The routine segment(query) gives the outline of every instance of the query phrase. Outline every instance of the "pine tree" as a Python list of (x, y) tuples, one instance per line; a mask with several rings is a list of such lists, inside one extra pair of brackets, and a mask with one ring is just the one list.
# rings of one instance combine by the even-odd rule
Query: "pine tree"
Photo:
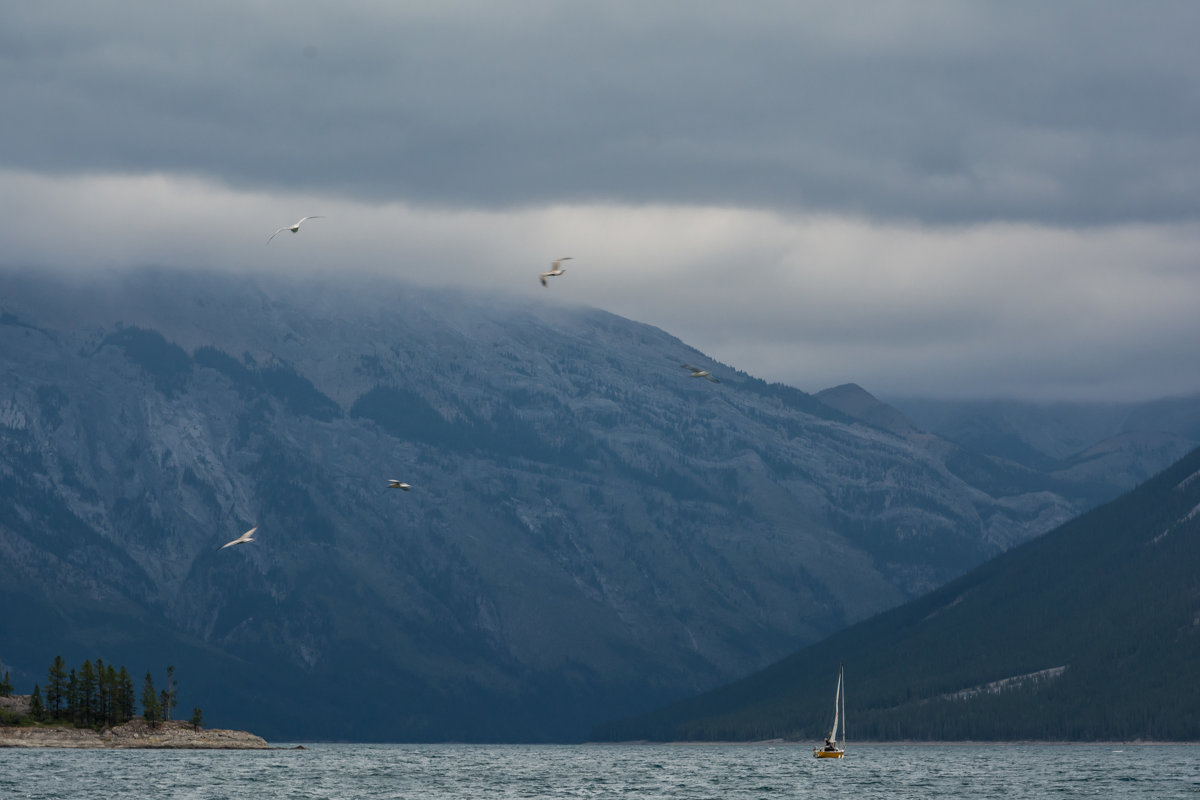
[(151, 673), (147, 671), (145, 678), (142, 696), (143, 712), (143, 716), (148, 725), (154, 727), (159, 720), (161, 715), (159, 698), (154, 685)]
[(54, 719), (61, 719), (63, 715), (63, 706), (66, 699), (66, 666), (62, 656), (58, 654), (49, 669), (46, 696), (47, 705)]
[(118, 724), (120, 713), (118, 703), (119, 680), (117, 670), (110, 664), (106, 666), (103, 682), (106, 688), (107, 703), (105, 721), (109, 726)]
[(177, 690), (175, 686), (174, 675), (174, 666), (172, 665), (167, 668), (167, 679), (166, 686), (161, 693), (161, 706), (164, 719), (168, 721), (171, 719), (171, 713), (177, 704)]
[(95, 716), (96, 694), (97, 688), (94, 668), (90, 660), (85, 660), (79, 671), (78, 696), (80, 719), (83, 726), (91, 725)]
[(194, 707), (189, 723), (193, 726), (194, 731), (199, 732), (200, 729), (203, 723), (203, 717), (202, 710), (198, 707)]
[(41, 721), (45, 718), (45, 709), (43, 703), (39, 685), (35, 684), (30, 699), (30, 715), (34, 720)]
[(95, 662), (96, 690), (94, 709), (93, 723), (103, 724), (107, 722), (110, 702), (109, 688), (105, 681), (106, 669), (103, 660), (98, 658)]
[(136, 697), (135, 688), (130, 675), (126, 667), (122, 665), (119, 672), (117, 681), (118, 685), (117, 694), (118, 715), (120, 722), (125, 722), (133, 718), (136, 714)]
[(13, 686), (11, 682), (9, 670), (5, 670), (3, 677), (0, 681), (0, 697), (10, 697), (13, 691)]
[(66, 696), (66, 705), (65, 714), (66, 718), (75, 723), (78, 722), (79, 705), (78, 694), (78, 681), (75, 669), (70, 668)]

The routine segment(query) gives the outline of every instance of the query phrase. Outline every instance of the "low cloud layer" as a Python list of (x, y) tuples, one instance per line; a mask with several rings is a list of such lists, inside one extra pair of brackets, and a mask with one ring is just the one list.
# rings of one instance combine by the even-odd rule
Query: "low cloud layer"
[[(811, 391), (853, 380), (880, 394), (1042, 399), (1135, 399), (1200, 391), (1194, 360), (1200, 333), (1200, 288), (1193, 265), (1200, 248), (1200, 226), (1139, 224), (1074, 231), (1035, 225), (1002, 223), (947, 229), (929, 229), (842, 218), (739, 209), (666, 206), (571, 205), (513, 210), (450, 210), (303, 196), (246, 193), (202, 181), (149, 177), (47, 178), (30, 174), (0, 173), (0, 181), (19, 190), (21, 200), (0, 203), (7, 261), (24, 269), (85, 272), (149, 265), (279, 276), (358, 274), (602, 308), (661, 327), (736, 369)], [(543, 289), (536, 277), (554, 257), (573, 255), (566, 274)], [(265, 244), (275, 229), (311, 212), (325, 216)], [(296, 208), (293, 217), (282, 218), (279, 208)]]

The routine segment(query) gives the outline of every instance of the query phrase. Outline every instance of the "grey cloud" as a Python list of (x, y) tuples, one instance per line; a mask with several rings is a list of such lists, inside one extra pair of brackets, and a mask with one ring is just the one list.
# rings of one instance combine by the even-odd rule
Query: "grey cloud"
[(132, 3), (101, 10), (93, 3), (18, 4), (0, 35), (0, 99), (8, 120), (0, 130), (0, 163), (13, 168), (63, 173), (164, 171), (204, 176), (238, 187), (333, 193), (360, 199), (490, 208), (565, 202), (672, 203), (825, 211), (941, 224), (1006, 219), (1069, 225), (1194, 218), (1200, 208), (1197, 60), (1190, 37), (1200, 22), (1200, 7), (1185, 3), (1136, 6), (1124, 3), (887, 4), (703, 3), (523, 4), (519, 14), (502, 4), (218, 3), (180, 8)]

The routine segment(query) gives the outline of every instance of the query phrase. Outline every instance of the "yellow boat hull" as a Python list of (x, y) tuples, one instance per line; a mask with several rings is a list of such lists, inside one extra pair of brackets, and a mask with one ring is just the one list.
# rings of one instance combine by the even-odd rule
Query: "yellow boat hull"
[(827, 751), (814, 748), (814, 752), (813, 753), (815, 758), (842, 758), (844, 755), (844, 750)]

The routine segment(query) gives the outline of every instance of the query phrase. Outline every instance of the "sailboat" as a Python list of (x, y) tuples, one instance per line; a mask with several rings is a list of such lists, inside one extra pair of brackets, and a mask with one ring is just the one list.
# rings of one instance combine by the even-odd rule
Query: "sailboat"
[[(840, 758), (844, 757), (845, 733), (845, 714), (844, 673), (843, 666), (839, 664), (839, 674), (835, 696), (835, 710), (832, 729), (830, 733), (826, 738), (824, 747), (814, 747), (813, 754), (815, 758)], [(839, 741), (838, 735), (839, 721), (841, 725), (841, 738)]]

